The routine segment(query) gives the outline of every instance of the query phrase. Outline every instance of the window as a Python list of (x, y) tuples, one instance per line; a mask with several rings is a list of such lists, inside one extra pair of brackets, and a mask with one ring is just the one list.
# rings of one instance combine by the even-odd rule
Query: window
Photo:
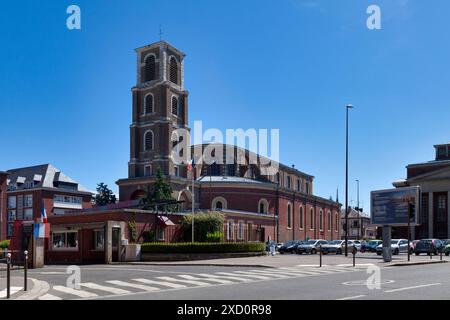
[(339, 215), (337, 212), (335, 215), (335, 231), (338, 231), (339, 221)]
[(314, 230), (314, 211), (311, 207), (310, 212), (310, 230)]
[(329, 210), (328, 215), (328, 231), (331, 231), (332, 229), (332, 214)]
[(25, 181), (24, 188), (26, 189), (30, 189), (34, 187), (34, 181), (27, 181), (26, 183)]
[(175, 166), (174, 169), (174, 175), (178, 177), (180, 176), (180, 171), (178, 166)]
[(233, 240), (234, 238), (234, 222), (232, 221), (228, 221), (227, 226), (227, 239), (229, 240)]
[(227, 164), (226, 168), (227, 170), (227, 175), (230, 176), (235, 176), (236, 174), (236, 168), (235, 164)]
[(309, 182), (306, 182), (305, 186), (306, 188), (306, 194), (310, 194), (310, 186)]
[(280, 182), (280, 173), (277, 173), (276, 176), (276, 183), (279, 184), (280, 184), (281, 180)]
[(216, 210), (220, 210), (227, 209), (227, 202), (225, 198), (221, 197), (217, 197), (212, 200), (212, 205), (211, 207)]
[(437, 153), (437, 157), (440, 158), (445, 158), (447, 156), (447, 152), (445, 147), (439, 147)]
[(262, 214), (267, 214), (268, 212), (268, 201), (266, 199), (262, 199), (259, 201), (258, 208), (258, 212)]
[(8, 199), (8, 208), (11, 209), (15, 209), (17, 206), (17, 200), (16, 196), (9, 196)]
[(152, 166), (150, 165), (148, 165), (144, 167), (144, 174), (147, 178), (148, 177), (152, 176)]
[(95, 230), (94, 233), (94, 250), (104, 250), (104, 245), (105, 241), (104, 230)]
[(216, 204), (215, 209), (217, 210), (221, 210), (223, 209), (223, 205), (221, 201), (217, 201)]
[(170, 81), (173, 83), (178, 84), (178, 65), (177, 60), (173, 57), (171, 57), (170, 60)]
[(154, 104), (154, 100), (153, 95), (149, 93), (145, 96), (144, 105), (144, 113), (146, 114), (150, 114), (154, 112), (154, 108), (153, 110)]
[(53, 211), (54, 215), (59, 215), (57, 216), (65, 215), (65, 211), (66, 210), (62, 209), (55, 208)]
[(319, 215), (319, 227), (320, 231), (323, 231), (324, 227), (323, 229), (323, 212), (324, 211), (320, 210)]
[(8, 222), (14, 222), (16, 219), (16, 210), (8, 210)]
[(304, 227), (303, 206), (300, 206), (299, 213), (299, 225), (300, 229), (303, 229)]
[(292, 223), (291, 210), (291, 206), (292, 205), (288, 204), (287, 209), (287, 228), (292, 228)]
[(287, 176), (286, 182), (286, 186), (289, 190), (291, 187), (291, 177), (289, 176)]
[(156, 63), (155, 56), (153, 55), (149, 55), (145, 60), (145, 82), (151, 81), (156, 79)]
[(24, 207), (30, 208), (28, 207), (33, 207), (33, 195), (25, 195), (24, 198)]
[(31, 208), (26, 208), (28, 209), (24, 209), (24, 220), (28, 221), (33, 220), (33, 209)]
[(156, 232), (156, 237), (157, 241), (165, 241), (165, 228), (163, 227), (157, 227)]
[(80, 197), (71, 196), (63, 195), (55, 195), (54, 198), (54, 203), (63, 204), (72, 204), (81, 205), (82, 203), (82, 198)]
[(239, 222), (238, 227), (238, 237), (237, 235), (238, 240), (244, 240), (244, 224), (243, 222)]
[(53, 249), (77, 249), (78, 247), (78, 232), (76, 231), (71, 231), (69, 232), (54, 232), (52, 235), (52, 239)]
[(152, 151), (154, 146), (153, 144), (154, 140), (153, 133), (152, 131), (147, 131), (144, 136), (144, 150), (147, 151)]
[(353, 220), (352, 223), (352, 228), (358, 228), (359, 226), (358, 220)]
[(8, 223), (7, 230), (7, 235), (8, 237), (12, 237), (13, 233), (13, 228), (14, 224), (12, 223)]
[(299, 178), (297, 181), (297, 191), (299, 191), (300, 193), (301, 189), (301, 181)]
[(172, 114), (178, 116), (178, 99), (176, 97), (172, 97)]

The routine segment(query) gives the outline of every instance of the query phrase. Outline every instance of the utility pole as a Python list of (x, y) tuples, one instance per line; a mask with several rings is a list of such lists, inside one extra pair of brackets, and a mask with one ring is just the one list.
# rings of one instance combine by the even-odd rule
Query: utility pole
[(346, 180), (345, 201), (345, 251), (345, 255), (347, 258), (348, 254), (348, 227), (349, 229), (348, 222), (348, 213), (349, 215), (348, 208), (348, 152), (349, 128), (348, 123), (349, 113), (349, 109), (351, 109), (354, 107), (350, 104), (346, 106)]

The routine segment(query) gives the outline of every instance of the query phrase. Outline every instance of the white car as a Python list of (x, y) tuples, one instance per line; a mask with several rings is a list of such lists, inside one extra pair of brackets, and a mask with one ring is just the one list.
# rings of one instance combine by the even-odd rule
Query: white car
[[(408, 240), (406, 239), (392, 239), (391, 242), (391, 251), (393, 255), (397, 255), (401, 253), (407, 253), (409, 249)], [(383, 244), (379, 244), (381, 245), (377, 246), (376, 251), (377, 255), (381, 255), (383, 251)]]

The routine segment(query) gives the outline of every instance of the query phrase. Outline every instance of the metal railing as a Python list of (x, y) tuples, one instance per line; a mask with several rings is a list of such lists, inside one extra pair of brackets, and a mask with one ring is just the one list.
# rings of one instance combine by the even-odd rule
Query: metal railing
[(21, 268), (12, 269), (13, 267), (12, 255), (15, 254), (20, 253), (18, 254), (23, 253), (23, 259), (24, 281), (24, 291), (27, 291), (27, 286), (28, 280), (27, 276), (28, 270), (28, 251), (8, 250), (2, 252), (5, 256), (6, 260), (6, 299), (10, 299), (11, 293), (11, 270), (20, 270)]

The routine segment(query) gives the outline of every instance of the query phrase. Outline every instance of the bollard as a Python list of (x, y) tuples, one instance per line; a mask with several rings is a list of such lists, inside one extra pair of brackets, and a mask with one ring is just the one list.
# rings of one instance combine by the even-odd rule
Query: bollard
[(443, 259), (443, 250), (441, 250), (440, 253), (440, 261), (444, 260)]
[(353, 256), (353, 267), (357, 266), (356, 265), (356, 249), (355, 246), (352, 252)]
[(24, 251), (24, 291), (27, 291), (27, 277), (28, 261), (28, 251)]
[(430, 260), (432, 260), (433, 252), (430, 252)]
[(322, 267), (322, 246), (319, 247), (320, 253), (319, 251), (320, 262), (320, 266), (318, 267)]
[(9, 299), (10, 297), (10, 278), (11, 260), (11, 253), (8, 253), (7, 256), (7, 294), (6, 298)]

